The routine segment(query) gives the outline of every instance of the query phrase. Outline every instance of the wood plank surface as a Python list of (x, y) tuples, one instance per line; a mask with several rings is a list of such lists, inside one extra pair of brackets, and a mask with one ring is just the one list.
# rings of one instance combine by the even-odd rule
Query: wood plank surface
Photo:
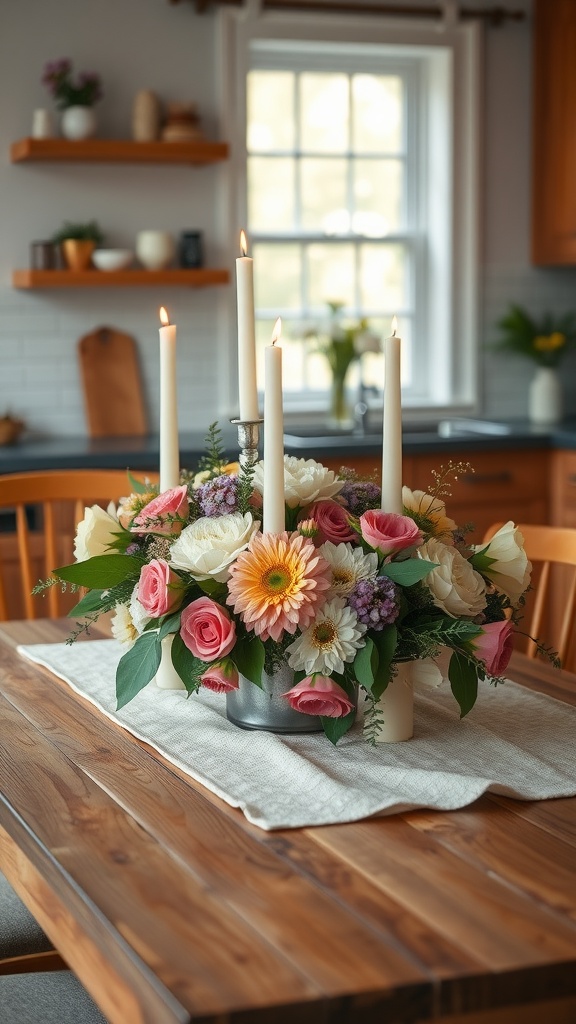
[(130, 287), (173, 286), (204, 287), (229, 284), (230, 277), (229, 270), (222, 268), (179, 268), (160, 270), (148, 270), (135, 268), (115, 271), (100, 271), (96, 269), (89, 269), (85, 271), (17, 269), (12, 272), (12, 286), (21, 289), (73, 288), (84, 287)]
[(126, 139), (101, 139), (69, 140), (57, 138), (41, 139), (27, 137), (12, 143), (10, 150), (11, 162), (57, 161), (68, 162), (104, 162), (186, 164), (208, 164), (228, 159), (229, 144), (203, 139), (185, 142), (141, 141)]
[[(548, 1023), (567, 1024), (576, 1001), (576, 799), (524, 803), (490, 795), (457, 812), (419, 811), (344, 825), (264, 832), (100, 713), (49, 672), (19, 657), (16, 643), (63, 641), (71, 624), (43, 620), (36, 623), (6, 623), (0, 629), (0, 865), (113, 1024), (194, 1020), (216, 1024), (305, 1024), (445, 1021), (454, 1024), (530, 1024), (538, 1018), (521, 1015), (537, 1006)], [(548, 669), (517, 656), (514, 675), (548, 689)], [(560, 672), (550, 684), (576, 703), (575, 678)]]

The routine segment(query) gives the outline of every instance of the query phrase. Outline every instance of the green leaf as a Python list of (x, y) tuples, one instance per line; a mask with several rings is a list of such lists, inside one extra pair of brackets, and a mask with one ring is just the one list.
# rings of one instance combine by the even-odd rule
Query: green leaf
[(208, 664), (195, 657), (183, 641), (180, 633), (175, 633), (171, 649), (171, 659), (175, 670), (185, 686), (189, 694), (197, 691), (200, 685), (200, 676), (209, 668)]
[(461, 718), (465, 717), (473, 707), (476, 701), (478, 688), (477, 670), (474, 664), (458, 652), (454, 651), (450, 661), (448, 674), (453, 694), (460, 706)]
[(396, 562), (392, 562), (382, 565), (380, 572), (394, 582), (404, 586), (411, 586), (423, 579), (439, 563), (433, 563), (424, 559), (416, 558), (411, 558)]
[(118, 663), (116, 677), (117, 710), (123, 707), (139, 693), (154, 677), (157, 673), (161, 658), (161, 646), (157, 633), (143, 633), (129, 650), (125, 653)]
[(87, 560), (78, 562), (53, 570), (54, 575), (61, 579), (74, 584), (92, 589), (108, 589), (123, 581), (131, 576), (139, 576), (144, 561), (140, 556), (132, 555), (125, 555), (106, 554), (95, 556)]
[(372, 695), (377, 701), (387, 687), (391, 677), (392, 671), (392, 665), (398, 641), (398, 633), (396, 625), (391, 625), (384, 628), (382, 631), (375, 633), (374, 641), (378, 651), (378, 668), (372, 688)]
[(355, 721), (356, 717), (356, 708), (347, 715), (339, 718), (321, 717), (321, 721), (324, 732), (327, 738), (335, 745), (342, 736), (351, 728)]
[(262, 642), (258, 637), (254, 636), (250, 638), (245, 638), (238, 641), (230, 655), (240, 674), (244, 676), (258, 686), (262, 687), (262, 673), (264, 666), (265, 650)]
[(483, 551), (475, 552), (469, 560), (472, 565), (478, 572), (482, 573), (489, 569), (492, 564), (498, 560), (485, 554), (487, 547), (482, 550)]
[(170, 633), (178, 633), (180, 626), (182, 609), (180, 609), (171, 615), (165, 616), (160, 626), (159, 635), (159, 639), (161, 640)]
[(106, 601), (102, 601), (102, 590), (90, 590), (67, 614), (68, 617), (75, 617), (88, 614), (98, 610), (106, 605)]
[(128, 480), (133, 492), (139, 494), (147, 494), (151, 492), (151, 487), (146, 485), (143, 481), (141, 481), (134, 477), (129, 470), (127, 473)]
[(356, 679), (363, 688), (370, 692), (372, 688), (378, 667), (379, 655), (372, 639), (368, 637), (364, 646), (358, 650), (353, 663), (353, 667)]

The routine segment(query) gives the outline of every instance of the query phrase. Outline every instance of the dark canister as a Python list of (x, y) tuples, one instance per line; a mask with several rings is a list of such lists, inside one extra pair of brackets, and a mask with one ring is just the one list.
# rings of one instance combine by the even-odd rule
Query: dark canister
[(60, 265), (58, 246), (51, 241), (45, 240), (32, 242), (30, 248), (31, 268), (38, 270), (49, 270), (58, 269)]
[(197, 268), (203, 266), (203, 256), (202, 233), (197, 230), (188, 230), (181, 233), (179, 244), (179, 263), (182, 268)]

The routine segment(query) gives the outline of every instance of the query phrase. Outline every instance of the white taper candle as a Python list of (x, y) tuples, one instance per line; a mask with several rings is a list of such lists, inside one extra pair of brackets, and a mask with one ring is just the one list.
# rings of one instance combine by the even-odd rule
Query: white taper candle
[(402, 514), (402, 422), (401, 399), (401, 340), (396, 334), (397, 320), (394, 316), (392, 323), (392, 335), (385, 339), (384, 349), (385, 367), (383, 422), (382, 469), (382, 483), (381, 506), (384, 511)]
[(265, 348), (264, 431), (263, 508), (263, 533), (278, 533), (285, 530), (284, 460), (282, 374), (282, 349), (275, 344), (281, 333), (281, 321), (279, 317), (275, 323), (271, 344)]
[(170, 323), (166, 308), (160, 307), (160, 318), (163, 326), (159, 329), (160, 348), (160, 490), (164, 491), (178, 486), (180, 481), (176, 373), (176, 326)]

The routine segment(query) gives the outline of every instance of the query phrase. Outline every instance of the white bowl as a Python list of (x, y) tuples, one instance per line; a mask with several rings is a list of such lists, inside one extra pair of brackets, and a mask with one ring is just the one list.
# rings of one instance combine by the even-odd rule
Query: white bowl
[(115, 271), (129, 267), (133, 260), (133, 250), (116, 248), (118, 249), (96, 249), (92, 255), (92, 260), (94, 264), (99, 270), (108, 271)]

